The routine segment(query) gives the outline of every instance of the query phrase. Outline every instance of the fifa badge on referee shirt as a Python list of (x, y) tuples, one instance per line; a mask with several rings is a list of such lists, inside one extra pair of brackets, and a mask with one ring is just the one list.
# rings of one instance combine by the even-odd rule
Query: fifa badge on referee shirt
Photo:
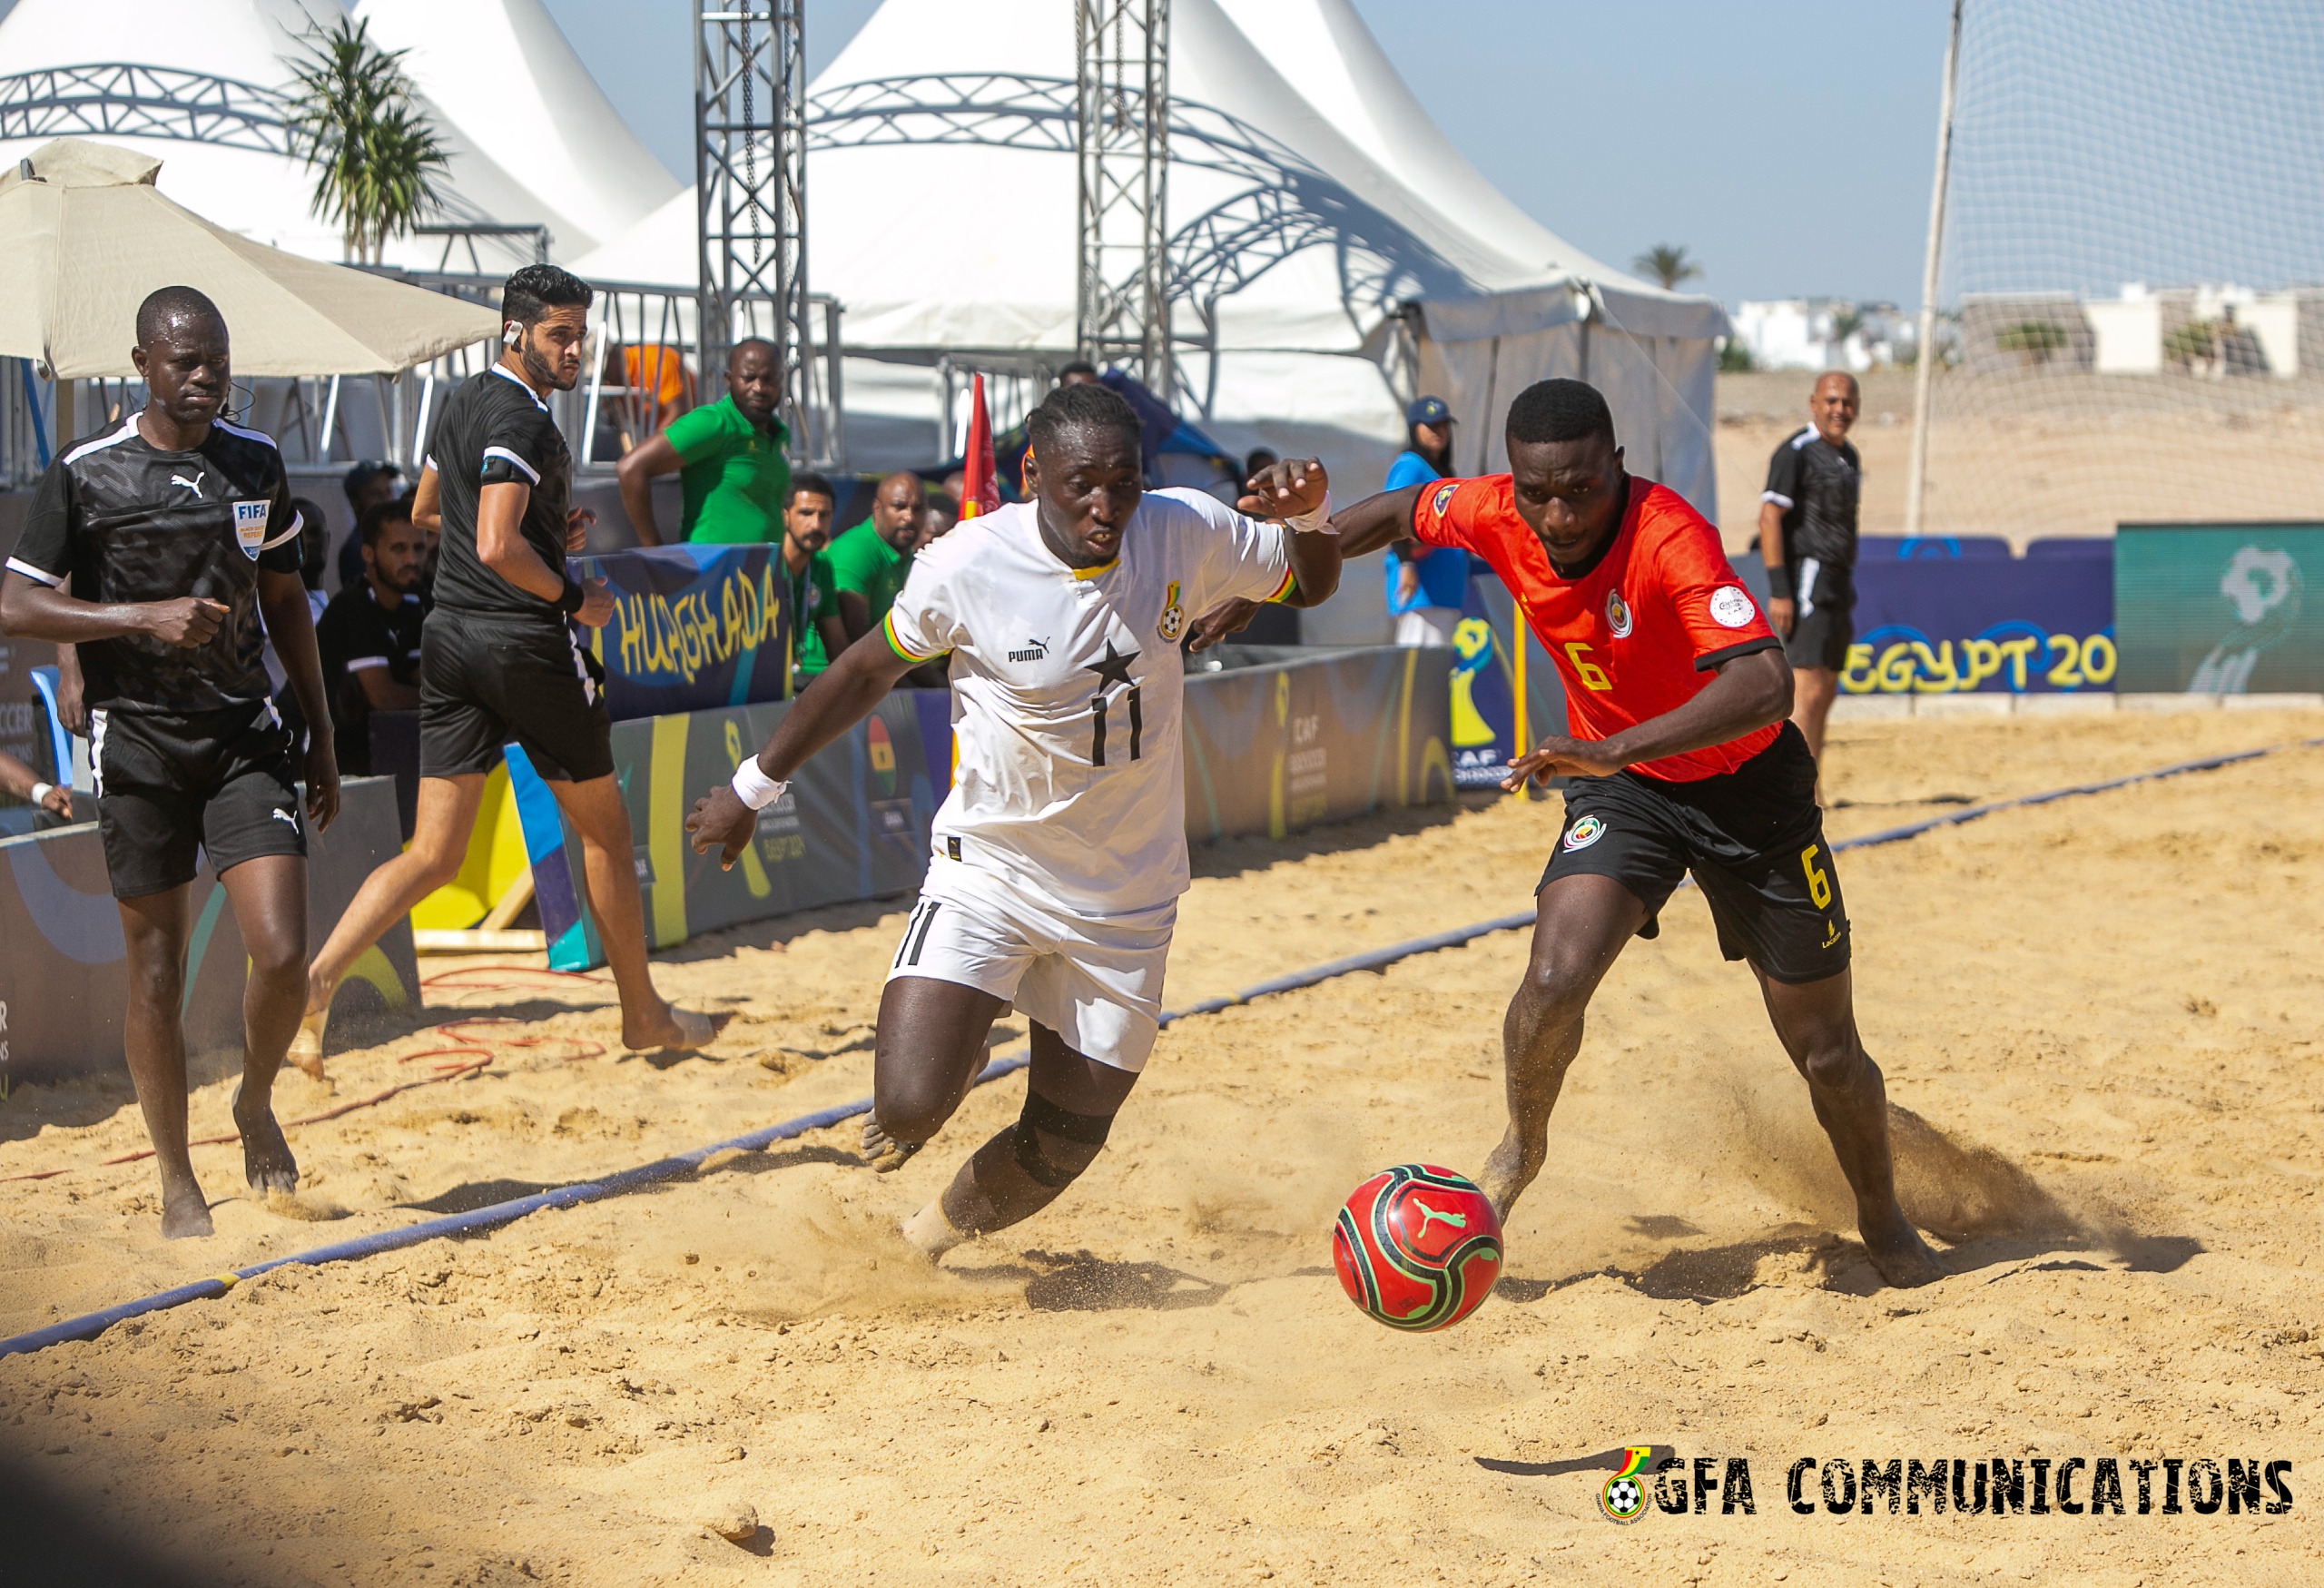
[(238, 544), (247, 557), (255, 561), (263, 547), (271, 513), (271, 502), (267, 500), (236, 501), (232, 503), (234, 525)]
[(1632, 613), (1618, 588), (1609, 590), (1605, 607), (1605, 616), (1612, 637), (1619, 639), (1630, 637), (1634, 626)]
[(1170, 581), (1166, 595), (1166, 605), (1160, 616), (1157, 631), (1160, 638), (1167, 642), (1175, 642), (1182, 632), (1184, 624), (1184, 615), (1180, 601), (1180, 582)]

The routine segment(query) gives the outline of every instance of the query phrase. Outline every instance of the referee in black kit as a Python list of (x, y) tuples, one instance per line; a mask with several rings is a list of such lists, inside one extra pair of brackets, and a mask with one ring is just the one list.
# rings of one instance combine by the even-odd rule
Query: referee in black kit
[(571, 456), (547, 405), (549, 392), (572, 389), (579, 376), (592, 289), (556, 266), (535, 264), (509, 276), (502, 290), (503, 349), (497, 363), (453, 391), (440, 410), (412, 502), (415, 524), (442, 527), (434, 607), (423, 628), (420, 669), (421, 774), (412, 843), (368, 879), (310, 967), (306, 1017), (292, 1057), (319, 1068), (330, 1000), (348, 969), (399, 917), (458, 874), (475, 824), (486, 776), (510, 741), (521, 745), (583, 841), (586, 893), (620, 993), (623, 1045), (632, 1050), (696, 1049), (714, 1034), (707, 1016), (671, 1007), (652, 988), (629, 820), (616, 783), (597, 665), (570, 626), (601, 626), (615, 608), (603, 581), (580, 582), (566, 570), (566, 552), (578, 548), (593, 515), (569, 507)]
[(1836, 370), (1820, 376), (1810, 396), (1810, 423), (1778, 445), (1771, 459), (1759, 517), (1760, 547), (1771, 589), (1766, 616), (1785, 640), (1795, 682), (1793, 717), (1819, 768), (1827, 718), (1854, 636), (1853, 618), (1862, 471), (1859, 455), (1846, 438), (1859, 413), (1860, 391), (1854, 377)]
[[(248, 959), (243, 1074), (231, 1103), (250, 1189), (261, 1194), (295, 1190), (299, 1169), (271, 1110), (271, 1085), (300, 1021), (307, 947), (307, 824), (329, 825), (340, 794), (300, 557), (302, 528), (274, 441), (221, 418), (231, 389), (229, 330), (214, 303), (193, 288), (170, 287), (150, 294), (138, 310), (133, 362), (149, 389), (144, 409), (65, 448), (43, 476), (21, 538), (0, 581), (0, 629), (77, 647), (90, 715), (100, 836), (125, 940), (129, 983), (123, 1048), (162, 1179), (164, 1238), (208, 1236), (213, 1222), (188, 1157), (185, 1041), (181, 1018), (197, 853), (204, 853), (231, 907)], [(303, 806), (294, 781), (291, 739), (273, 702), (263, 655), (270, 636), (310, 726)]]

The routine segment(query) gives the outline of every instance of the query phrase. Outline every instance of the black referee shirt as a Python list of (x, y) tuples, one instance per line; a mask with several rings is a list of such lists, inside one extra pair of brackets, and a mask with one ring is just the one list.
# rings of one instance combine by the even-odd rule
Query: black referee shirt
[(231, 609), (210, 643), (182, 649), (149, 636), (130, 634), (79, 646), (88, 705), (126, 712), (191, 713), (264, 702), (271, 696), (257, 593), (260, 568), (297, 576), (300, 569), (300, 524), (275, 442), (264, 434), (213, 419), (202, 446), (192, 451), (166, 451), (146, 441), (133, 415), (111, 429), (67, 447), (44, 474), (8, 569), (93, 603), (149, 603), (192, 596), (215, 599)]
[(435, 426), (426, 462), (438, 475), (442, 528), (432, 597), (434, 607), (458, 613), (538, 617), (564, 626), (556, 606), (517, 587), (482, 562), (478, 547), (478, 510), (482, 487), (487, 483), (517, 482), (531, 488), (520, 533), (552, 571), (565, 574), (566, 523), (570, 495), (570, 453), (547, 407), (522, 380), (497, 365), (469, 380), (448, 398)]
[(419, 681), (423, 607), (418, 594), (407, 594), (393, 611), (381, 607), (368, 580), (335, 596), (317, 624), (317, 638), (325, 686), (340, 742), (341, 772), (360, 774), (369, 772), (368, 722), (372, 709), (358, 673), (380, 668), (396, 683), (416, 686)]
[(1780, 444), (1773, 455), (1762, 499), (1780, 507), (1786, 563), (1795, 569), (1807, 557), (1839, 572), (1852, 571), (1856, 559), (1858, 509), (1861, 489), (1861, 461), (1854, 446), (1844, 440), (1835, 448), (1809, 425)]

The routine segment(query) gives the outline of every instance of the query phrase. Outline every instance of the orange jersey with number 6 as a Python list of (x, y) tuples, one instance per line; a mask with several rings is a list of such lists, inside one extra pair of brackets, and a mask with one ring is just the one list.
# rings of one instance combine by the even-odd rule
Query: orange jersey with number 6
[[(1621, 525), (1593, 563), (1566, 577), (1554, 567), (1542, 543), (1515, 510), (1511, 475), (1438, 481), (1424, 489), (1415, 504), (1411, 532), (1423, 544), (1462, 547), (1483, 558), (1510, 590), (1531, 630), (1554, 659), (1565, 687), (1571, 736), (1599, 741), (1683, 705), (1706, 686), (1717, 667), (1734, 657), (1781, 645), (1725, 556), (1717, 530), (1672, 489), (1632, 476)], [(1630, 770), (1668, 781), (1689, 782), (1731, 772), (1775, 741), (1779, 726), (1768, 725), (1725, 744), (1639, 764)]]

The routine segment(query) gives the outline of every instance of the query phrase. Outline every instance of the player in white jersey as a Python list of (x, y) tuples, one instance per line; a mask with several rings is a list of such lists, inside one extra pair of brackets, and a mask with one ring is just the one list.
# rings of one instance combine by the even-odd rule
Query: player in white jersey
[(1012, 1225), (1043, 1208), (1094, 1160), (1154, 1043), (1177, 897), (1187, 886), (1181, 730), (1184, 672), (1179, 642), (1193, 615), (1236, 597), (1313, 606), (1336, 588), (1340, 560), (1318, 462), (1276, 464), (1241, 505), (1289, 521), (1291, 529), (1230, 510), (1199, 491), (1142, 491), (1137, 418), (1102, 385), (1061, 386), (1029, 418), (1029, 501), (968, 520), (921, 552), (886, 621), (851, 647), (800, 696), (759, 755), (696, 805), (687, 824), (697, 852), (719, 845), (730, 867), (753, 836), (756, 816), (809, 756), (862, 719), (908, 670), (949, 653), (958, 765), (951, 792), (934, 821), (932, 864), (891, 966), (878, 1021), (874, 1113), (865, 1130), (866, 1154), (882, 1169), (897, 1167), (946, 1123), (983, 1066), (990, 1025), (1013, 1005), (1032, 1023), (1032, 1060), (1023, 1115), (973, 1154), (943, 1193), (905, 1223), (905, 1236), (933, 1258), (970, 1237)]

